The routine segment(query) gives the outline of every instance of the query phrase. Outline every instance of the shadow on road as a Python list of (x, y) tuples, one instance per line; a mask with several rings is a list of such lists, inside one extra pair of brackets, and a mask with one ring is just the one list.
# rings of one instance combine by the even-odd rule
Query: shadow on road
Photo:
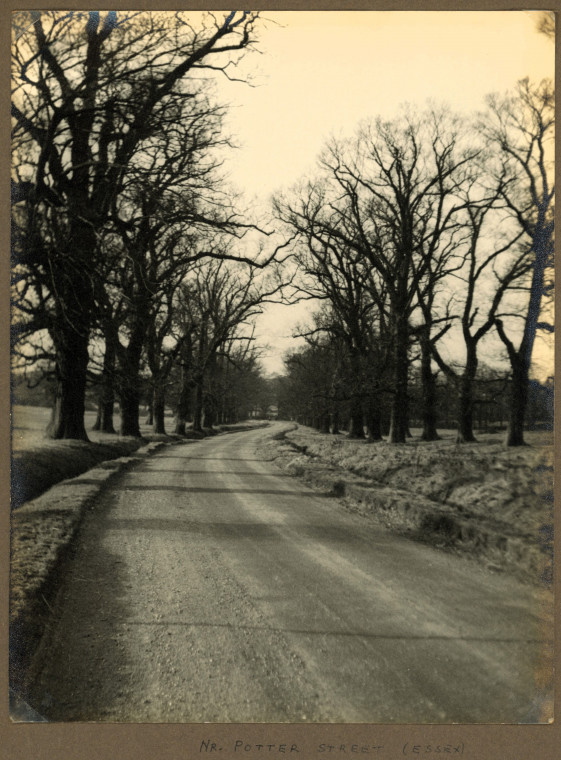
[(196, 628), (219, 628), (231, 630), (251, 632), (255, 631), (280, 634), (291, 634), (299, 636), (339, 637), (348, 638), (369, 639), (392, 642), (401, 641), (440, 641), (500, 643), (525, 643), (529, 644), (542, 643), (542, 639), (522, 639), (517, 637), (464, 636), (436, 635), (432, 634), (418, 635), (403, 635), (390, 631), (385, 634), (374, 633), (366, 631), (330, 630), (318, 630), (305, 628), (299, 629), (282, 627), (258, 626), (243, 625), (227, 623), (210, 623), (198, 621), (183, 621), (164, 620), (158, 621), (136, 623), (132, 622), (131, 625), (154, 626), (165, 628), (173, 627)]
[[(192, 486), (188, 487), (172, 485), (137, 485), (127, 484), (123, 487), (125, 491), (131, 491), (136, 490), (144, 492), (155, 491), (168, 491), (182, 493), (250, 494), (285, 496), (296, 496), (302, 498), (307, 498), (314, 495), (311, 491), (296, 491), (276, 489), (253, 489), (218, 487), (202, 487)], [(78, 481), (85, 483), (89, 481)]]
[(356, 546), (357, 540), (357, 534), (338, 525), (310, 525), (298, 523), (289, 526), (286, 522), (278, 525), (261, 522), (205, 522), (186, 519), (170, 519), (139, 517), (140, 518), (112, 519), (108, 524), (112, 530), (134, 531), (147, 531), (184, 532), (209, 538), (220, 539), (263, 539), (283, 541), (288, 540), (280, 531), (288, 527), (295, 534), (294, 538), (309, 541), (345, 543)]

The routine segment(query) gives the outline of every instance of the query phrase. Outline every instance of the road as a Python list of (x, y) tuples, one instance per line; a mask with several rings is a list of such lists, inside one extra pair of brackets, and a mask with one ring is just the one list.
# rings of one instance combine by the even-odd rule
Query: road
[(263, 439), (271, 432), (260, 429), (167, 447), (120, 476), (86, 518), (35, 673), (33, 706), (50, 720), (82, 720), (164, 722), (517, 722), (537, 718), (534, 680), (540, 649), (540, 626), (533, 592), (511, 579), (485, 571), (472, 562), (393, 535), (345, 509), (336, 499), (323, 497), (282, 473), (259, 453)]

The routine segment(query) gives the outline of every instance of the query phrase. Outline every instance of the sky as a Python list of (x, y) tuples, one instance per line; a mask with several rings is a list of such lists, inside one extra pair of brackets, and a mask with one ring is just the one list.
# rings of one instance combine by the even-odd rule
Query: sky
[[(218, 87), (219, 98), (231, 104), (225, 127), (241, 148), (229, 155), (228, 166), (231, 181), (248, 195), (253, 208), (265, 208), (271, 193), (291, 186), (314, 170), (315, 159), (330, 136), (351, 135), (362, 120), (375, 116), (392, 117), (404, 102), (422, 106), (429, 100), (448, 103), (456, 110), (470, 112), (483, 108), (486, 93), (507, 91), (523, 76), (536, 80), (554, 76), (554, 43), (535, 29), (536, 14), (524, 11), (436, 11), (432, 12), (412, 11), (289, 11), (285, 12), (264, 12), (257, 46), (261, 53), (246, 56), (239, 73), (250, 74), (256, 86), (222, 81)], [(271, 346), (262, 360), (268, 373), (283, 372), (282, 355), (295, 344), (291, 336), (298, 322), (305, 320), (308, 306), (269, 307), (258, 325), (258, 338)]]
[(485, 94), (505, 91), (526, 75), (536, 80), (553, 75), (554, 44), (535, 30), (535, 14), (522, 11), (485, 12), (351, 11), (264, 12), (258, 46), (262, 54), (248, 57), (243, 67), (254, 77), (257, 87), (228, 83), (220, 93), (231, 105), (227, 126), (243, 149), (231, 161), (232, 180), (261, 199), (283, 186), (289, 186), (313, 168), (315, 158), (330, 135), (351, 134), (361, 120), (373, 116), (391, 117), (403, 102), (423, 104), (429, 99), (447, 102), (456, 109), (471, 111), (482, 107)]

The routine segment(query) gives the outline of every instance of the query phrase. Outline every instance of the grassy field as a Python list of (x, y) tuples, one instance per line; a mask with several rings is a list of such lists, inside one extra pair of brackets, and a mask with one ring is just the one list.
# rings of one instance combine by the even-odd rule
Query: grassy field
[[(19, 451), (49, 442), (45, 432), (50, 419), (50, 409), (42, 407), (13, 405), (12, 410), (12, 451)], [(86, 430), (91, 441), (95, 443), (107, 443), (114, 442), (118, 436), (98, 432), (92, 430), (97, 413), (88, 410), (85, 415)], [(144, 413), (141, 417), (141, 434), (148, 436), (151, 432), (151, 427), (143, 422), (146, 416)], [(170, 430), (172, 420), (170, 419), (169, 425)], [(114, 424), (118, 424), (117, 418)]]

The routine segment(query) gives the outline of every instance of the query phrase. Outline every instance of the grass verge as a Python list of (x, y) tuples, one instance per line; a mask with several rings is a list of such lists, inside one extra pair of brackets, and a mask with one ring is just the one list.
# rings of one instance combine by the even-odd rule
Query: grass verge
[(493, 571), (507, 571), (524, 581), (550, 588), (552, 581), (553, 550), (553, 448), (550, 434), (528, 434), (530, 445), (516, 449), (507, 449), (498, 434), (485, 435), (475, 444), (455, 445), (453, 433), (445, 434), (440, 441), (425, 443), (415, 438), (403, 445), (393, 446), (385, 442), (371, 443), (349, 439), (344, 435), (325, 435), (308, 428), (296, 427), (268, 444), (268, 453), (281, 467), (324, 493), (341, 499), (347, 508), (360, 513), (390, 529), (441, 549), (467, 554)]
[(28, 666), (54, 607), (60, 584), (61, 571), (72, 549), (73, 542), (84, 515), (116, 473), (164, 444), (160, 442), (137, 444), (133, 455), (104, 461), (87, 471), (87, 477), (76, 477), (62, 480), (37, 498), (27, 502), (11, 513), (10, 606), (10, 685), (16, 695), (25, 695), (25, 680)]
[(127, 438), (110, 443), (85, 442), (76, 440), (58, 441), (50, 441), (31, 448), (14, 452), (12, 456), (12, 509), (16, 509), (26, 502), (39, 496), (56, 484), (64, 480), (78, 476), (106, 461), (129, 455), (146, 443), (143, 439)]

